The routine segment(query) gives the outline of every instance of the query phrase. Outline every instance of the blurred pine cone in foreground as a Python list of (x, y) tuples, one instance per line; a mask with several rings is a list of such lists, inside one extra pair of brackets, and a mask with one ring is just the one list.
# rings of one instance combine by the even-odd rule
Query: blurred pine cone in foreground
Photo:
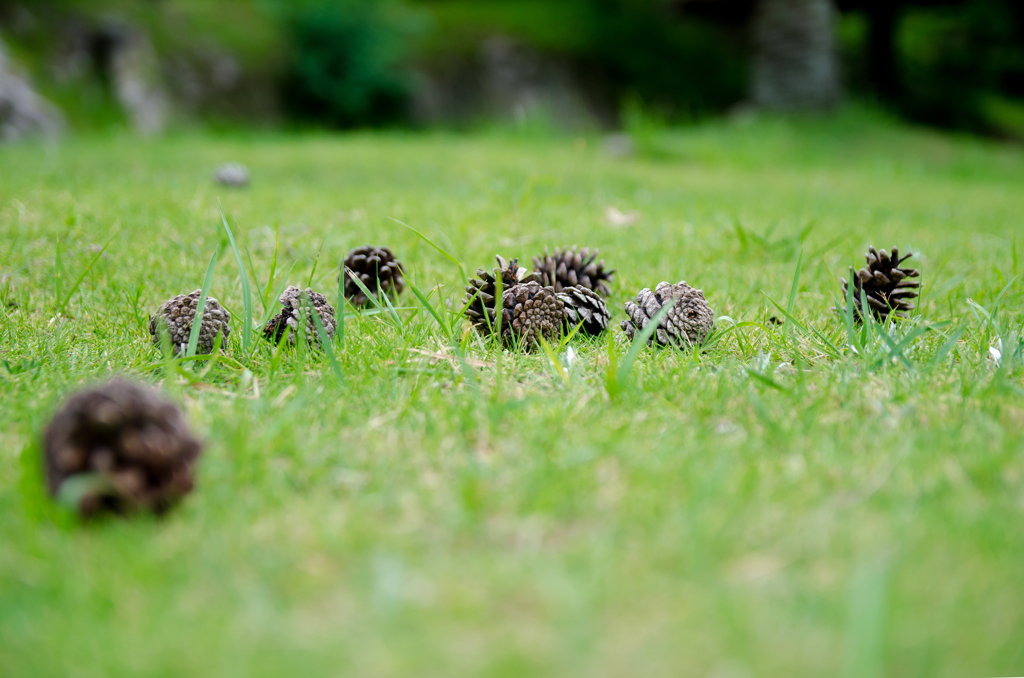
[(609, 284), (614, 276), (615, 270), (605, 270), (605, 260), (596, 261), (598, 250), (580, 249), (575, 245), (571, 248), (556, 248), (550, 256), (546, 246), (543, 254), (534, 258), (534, 267), (539, 277), (539, 282), (545, 286), (552, 286), (556, 293), (572, 286), (579, 286), (593, 291), (606, 299), (611, 293)]
[[(160, 323), (165, 323), (175, 355), (185, 355), (201, 292), (198, 288), (189, 295), (178, 295), (162, 304), (150, 319), (149, 331), (155, 345), (160, 346)], [(222, 345), (230, 334), (230, 314), (213, 296), (208, 296), (204, 308), (197, 349), (199, 355), (211, 354), (217, 334), (223, 334)]]
[(76, 393), (62, 406), (44, 432), (44, 450), (48, 490), (51, 495), (73, 502), (81, 515), (90, 516), (105, 512), (126, 514), (141, 510), (164, 513), (193, 489), (195, 464), (201, 452), (201, 444), (192, 434), (179, 410), (151, 388), (115, 378), (107, 384)]
[(369, 299), (346, 272), (351, 271), (375, 298), (378, 294), (378, 288), (393, 299), (404, 290), (404, 268), (389, 248), (366, 245), (352, 250), (346, 256), (342, 264), (341, 273), (344, 277), (344, 295), (356, 308), (369, 304)]
[(658, 284), (653, 292), (648, 287), (641, 290), (633, 301), (626, 301), (625, 310), (629, 318), (620, 325), (631, 341), (651, 320), (668, 300), (675, 300), (674, 304), (663, 318), (648, 342), (666, 346), (670, 345), (682, 348), (703, 342), (712, 331), (714, 323), (713, 312), (704, 298), (702, 290), (692, 288), (684, 281), (673, 285), (664, 281)]
[[(916, 308), (912, 302), (918, 295), (919, 281), (909, 280), (920, 276), (919, 270), (902, 267), (903, 262), (912, 257), (914, 253), (908, 253), (900, 259), (897, 247), (892, 248), (891, 253), (871, 247), (866, 255), (867, 267), (856, 271), (851, 267), (849, 272), (854, 285), (852, 292), (853, 316), (860, 323), (863, 319), (861, 294), (862, 290), (873, 316), (880, 322), (884, 323), (890, 317), (907, 318), (907, 312)], [(846, 303), (849, 283), (843, 278), (841, 308), (835, 309), (843, 314)]]
[(320, 345), (320, 339), (312, 313), (316, 312), (320, 319), (328, 339), (334, 339), (338, 323), (335, 318), (335, 310), (327, 301), (326, 297), (309, 288), (302, 290), (294, 286), (289, 286), (278, 300), (285, 308), (267, 323), (263, 330), (263, 336), (276, 345), (285, 340), (294, 347), (298, 333), (304, 332), (308, 346)]

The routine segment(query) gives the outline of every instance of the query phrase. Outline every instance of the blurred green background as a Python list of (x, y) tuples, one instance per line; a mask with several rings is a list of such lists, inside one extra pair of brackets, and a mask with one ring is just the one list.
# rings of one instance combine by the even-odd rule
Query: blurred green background
[[(393, 126), (465, 128), (507, 123), (530, 128), (613, 129), (644, 119), (676, 124), (717, 115), (743, 115), (758, 99), (756, 79), (770, 78), (758, 66), (758, 55), (773, 52), (757, 22), (782, 38), (773, 55), (785, 65), (807, 58), (836, 63), (834, 79), (844, 98), (865, 100), (915, 122), (1003, 137), (1024, 138), (1024, 7), (1016, 0), (839, 0), (273, 0), (0, 0), (0, 38), (8, 60), (61, 114), (71, 131), (92, 131), (133, 125), (145, 132), (177, 126), (309, 126), (333, 128)], [(830, 12), (822, 24), (799, 23), (816, 12)], [(795, 108), (822, 109), (834, 104), (805, 106), (798, 96), (788, 94)], [(807, 55), (787, 53), (803, 44), (794, 29), (806, 36)]]

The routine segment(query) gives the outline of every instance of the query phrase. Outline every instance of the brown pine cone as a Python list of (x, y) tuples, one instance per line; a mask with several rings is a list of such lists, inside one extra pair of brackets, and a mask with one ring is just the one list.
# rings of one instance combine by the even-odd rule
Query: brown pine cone
[[(160, 346), (159, 326), (162, 320), (166, 325), (175, 355), (185, 355), (201, 291), (198, 289), (187, 295), (179, 295), (163, 303), (150, 319), (149, 331), (155, 346)], [(213, 296), (208, 296), (205, 304), (197, 347), (197, 355), (207, 355), (211, 353), (218, 333), (223, 335), (222, 347), (230, 334), (230, 314)]]
[(572, 286), (566, 288), (556, 296), (564, 303), (564, 316), (566, 331), (570, 331), (582, 322), (581, 333), (594, 336), (598, 335), (606, 330), (611, 318), (609, 310), (601, 297), (589, 289), (578, 286)]
[(366, 245), (352, 250), (347, 254), (342, 264), (341, 273), (344, 277), (344, 295), (354, 306), (361, 307), (370, 303), (368, 298), (345, 271), (351, 271), (375, 298), (378, 293), (378, 288), (393, 299), (404, 290), (404, 268), (389, 248)]
[(84, 517), (106, 512), (125, 514), (145, 509), (162, 514), (193, 489), (195, 464), (201, 452), (201, 444), (192, 434), (179, 410), (151, 388), (115, 378), (107, 384), (77, 393), (62, 406), (44, 432), (43, 441), (48, 489), (52, 496), (64, 495), (77, 501), (77, 509)]
[(599, 250), (579, 249), (575, 245), (571, 248), (556, 248), (550, 256), (546, 246), (543, 254), (534, 258), (534, 267), (538, 274), (542, 285), (553, 287), (557, 293), (568, 287), (577, 286), (589, 289), (606, 298), (611, 295), (610, 283), (614, 276), (615, 270), (604, 270), (605, 260), (595, 261)]
[(496, 313), (497, 277), (501, 276), (503, 293), (517, 284), (525, 282), (538, 282), (538, 277), (518, 265), (518, 257), (507, 261), (502, 256), (495, 256), (499, 266), (493, 270), (493, 274), (480, 269), (476, 271), (478, 278), (471, 278), (466, 288), (464, 316), (471, 321), (479, 333), (486, 336), (492, 333), (496, 326)]
[[(853, 301), (853, 315), (858, 322), (862, 322), (861, 294), (862, 290), (873, 315), (882, 324), (890, 317), (907, 318), (907, 312), (916, 308), (912, 302), (918, 295), (919, 281), (909, 280), (920, 276), (920, 272), (914, 269), (903, 267), (902, 263), (914, 255), (910, 252), (900, 259), (897, 247), (892, 248), (891, 253), (871, 247), (866, 257), (867, 267), (855, 272), (851, 266), (850, 275), (855, 287), (852, 291)], [(843, 279), (841, 304), (845, 307), (849, 282)], [(835, 309), (841, 313), (842, 309)]]
[(312, 314), (314, 310), (320, 318), (329, 340), (334, 338), (338, 324), (335, 318), (335, 310), (328, 302), (325, 296), (310, 289), (302, 290), (294, 286), (289, 286), (279, 298), (279, 302), (284, 306), (283, 310), (266, 324), (263, 330), (263, 337), (277, 345), (286, 338), (288, 345), (295, 345), (300, 326), (304, 320), (305, 327), (304, 332), (308, 346), (320, 345), (320, 338)]
[(505, 344), (510, 347), (517, 345), (529, 349), (536, 347), (541, 336), (550, 343), (556, 342), (563, 324), (564, 314), (564, 305), (551, 287), (542, 287), (539, 283), (531, 281), (514, 285), (503, 293), (502, 337)]
[(701, 290), (692, 288), (684, 281), (674, 285), (663, 281), (657, 285), (653, 293), (648, 287), (641, 290), (634, 301), (627, 301), (624, 308), (630, 320), (622, 321), (621, 327), (632, 341), (635, 335), (646, 326), (668, 300), (672, 299), (676, 300), (670, 311), (662, 319), (648, 343), (655, 341), (660, 345), (672, 345), (682, 348), (703, 342), (712, 331), (714, 324), (713, 312), (706, 301)]

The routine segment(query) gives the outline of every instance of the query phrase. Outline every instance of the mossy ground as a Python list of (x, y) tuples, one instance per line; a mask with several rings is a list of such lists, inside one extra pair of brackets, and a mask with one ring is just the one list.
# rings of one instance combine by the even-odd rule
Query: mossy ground
[[(762, 121), (656, 132), (635, 159), (607, 159), (598, 140), (401, 134), (212, 136), (194, 133), (150, 141), (114, 136), (0, 150), (0, 675), (167, 675), (952, 676), (1024, 673), (1024, 394), (1017, 252), (1024, 233), (1024, 154), (1018, 149), (918, 132), (849, 112), (832, 121)], [(624, 338), (574, 341), (575, 363), (559, 372), (546, 354), (502, 352), (459, 327), (448, 334), (408, 291), (391, 314), (348, 314), (335, 348), (341, 380), (325, 356), (242, 347), (242, 287), (217, 206), (251, 254), (253, 297), (264, 297), (276, 248), (278, 284), (311, 285), (335, 298), (337, 262), (349, 248), (367, 243), (391, 245), (430, 302), (461, 296), (460, 272), (451, 262), (392, 217), (419, 230), (473, 271), (499, 253), (528, 260), (545, 245), (592, 245), (618, 270), (612, 303), (618, 323), (623, 301), (643, 286), (684, 279), (703, 290), (720, 320), (717, 337), (697, 354), (643, 350), (625, 380), (609, 378), (630, 349)], [(165, 387), (207, 442), (196, 493), (165, 519), (112, 520), (83, 526), (44, 497), (38, 467), (38, 432), (67, 393), (118, 372)], [(872, 245), (913, 249), (925, 283), (919, 313), (898, 327), (853, 334), (832, 310), (840, 276)], [(166, 298), (198, 288), (213, 252), (220, 253), (212, 291), (236, 316), (225, 358), (203, 365), (168, 366), (146, 337), (147, 314)], [(251, 167), (252, 188), (233, 192), (210, 183), (213, 167), (230, 159)], [(607, 207), (641, 212), (633, 226), (609, 226)], [(788, 324), (769, 299), (794, 310)]]

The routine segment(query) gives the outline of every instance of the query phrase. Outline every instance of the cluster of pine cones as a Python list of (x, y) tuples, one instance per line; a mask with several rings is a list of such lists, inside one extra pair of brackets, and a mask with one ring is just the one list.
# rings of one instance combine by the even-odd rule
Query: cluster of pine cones
[[(284, 343), (293, 346), (302, 336), (309, 347), (321, 347), (321, 327), (328, 340), (334, 338), (337, 328), (336, 311), (324, 295), (308, 288), (303, 290), (290, 285), (278, 299), (283, 309), (264, 325), (261, 336), (277, 345)], [(390, 248), (367, 246), (352, 249), (341, 263), (339, 276), (343, 276), (344, 295), (354, 306), (363, 307), (380, 301), (382, 294), (394, 298), (404, 290), (404, 269)], [(160, 347), (164, 336), (168, 336), (175, 356), (185, 355), (201, 296), (201, 289), (188, 294), (178, 295), (160, 305), (149, 321), (149, 332), (154, 343)], [(218, 340), (223, 343), (230, 334), (230, 314), (216, 298), (208, 296), (204, 303), (196, 351), (200, 355), (211, 355)]]
[[(180, 411), (156, 391), (141, 385), (117, 379), (73, 395), (54, 417), (42, 436), (49, 492), (87, 517), (108, 512), (126, 514), (144, 510), (161, 513), (175, 505), (194, 486), (194, 471), (202, 445), (190, 431)], [(576, 331), (595, 336), (607, 330), (612, 317), (606, 304), (615, 271), (608, 269), (595, 251), (573, 247), (535, 256), (533, 272), (499, 256), (492, 272), (480, 269), (466, 288), (464, 315), (482, 335), (499, 337), (506, 346), (531, 349), (543, 341), (555, 342), (564, 333)], [(652, 290), (646, 287), (623, 306), (627, 317), (620, 325), (631, 341), (662, 314), (648, 341), (653, 344), (683, 348), (703, 343), (713, 330), (714, 316), (702, 292), (683, 282), (672, 284), (662, 281)], [(907, 316), (918, 293), (920, 272), (904, 265), (912, 254), (901, 256), (895, 247), (889, 252), (871, 247), (864, 268), (850, 271), (850, 281), (843, 280), (843, 307), (837, 310), (862, 322), (869, 312), (880, 322)], [(203, 306), (197, 351), (206, 356), (230, 335), (230, 312), (217, 300), (198, 291), (174, 297), (160, 306), (150, 321), (149, 332), (158, 345), (167, 339), (176, 354), (185, 352), (199, 307)], [(319, 346), (324, 334), (329, 341), (338, 329), (334, 309), (322, 293), (291, 286), (278, 298), (283, 309), (263, 327), (263, 337), (276, 344)], [(341, 264), (345, 296), (356, 306), (380, 302), (381, 295), (396, 296), (404, 289), (404, 269), (388, 248), (366, 246), (350, 251)]]
[[(577, 330), (587, 335), (599, 335), (609, 327), (611, 316), (605, 300), (611, 293), (610, 284), (616, 271), (607, 268), (597, 251), (575, 246), (543, 253), (534, 258), (534, 273), (518, 265), (518, 259), (497, 258), (498, 267), (491, 272), (480, 269), (466, 288), (465, 315), (482, 335), (499, 335), (506, 346), (536, 347), (540, 340), (554, 342), (560, 334)], [(631, 339), (653, 319), (664, 304), (671, 301), (671, 306), (649, 341), (666, 346), (689, 346), (703, 342), (711, 332), (714, 321), (713, 314), (701, 291), (692, 288), (683, 281), (674, 285), (662, 281), (653, 291), (646, 288), (624, 306), (629, 320), (622, 322), (621, 327)]]

